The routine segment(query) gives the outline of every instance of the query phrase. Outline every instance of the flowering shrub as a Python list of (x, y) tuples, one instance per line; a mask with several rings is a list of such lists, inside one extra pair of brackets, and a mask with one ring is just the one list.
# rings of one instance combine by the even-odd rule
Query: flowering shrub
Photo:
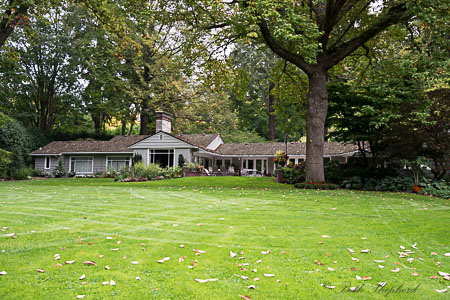
[(278, 150), (275, 155), (274, 160), (273, 158), (274, 163), (275, 163), (279, 166), (285, 166), (286, 162), (287, 162), (289, 157), (288, 156), (285, 151), (281, 150)]

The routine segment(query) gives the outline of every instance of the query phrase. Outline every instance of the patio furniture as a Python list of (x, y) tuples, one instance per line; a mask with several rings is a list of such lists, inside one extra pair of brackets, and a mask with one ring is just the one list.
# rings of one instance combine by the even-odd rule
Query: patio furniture
[(229, 175), (232, 175), (230, 176), (234, 175), (235, 171), (234, 167), (233, 166), (229, 166), (228, 171)]
[(241, 170), (241, 176), (247, 176), (248, 172), (248, 170), (244, 168)]

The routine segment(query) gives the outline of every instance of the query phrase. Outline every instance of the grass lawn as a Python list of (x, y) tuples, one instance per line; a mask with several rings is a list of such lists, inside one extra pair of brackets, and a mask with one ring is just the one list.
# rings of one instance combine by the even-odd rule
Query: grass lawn
[[(450, 212), (448, 200), (407, 194), (349, 191), (328, 191), (300, 190), (274, 183), (268, 178), (203, 177), (140, 183), (116, 183), (109, 179), (57, 179), (34, 181), (0, 182), (0, 227), (9, 227), (0, 233), (0, 271), (6, 271), (7, 275), (0, 275), (0, 299), (76, 299), (77, 295), (85, 295), (85, 299), (240, 299), (238, 295), (246, 295), (254, 299), (386, 299), (448, 299), (450, 291), (442, 293), (435, 292), (450, 285), (437, 271), (450, 273), (449, 241), (450, 237)], [(414, 251), (408, 257), (400, 258), (398, 252)], [(383, 290), (374, 291), (380, 282), (387, 282)], [(201, 284), (194, 279), (219, 279)], [(352, 293), (346, 287), (363, 287)], [(357, 276), (372, 278), (366, 281), (356, 280)], [(84, 261), (94, 261), (97, 265), (84, 265)], [(115, 282), (115, 286), (101, 284), (111, 280)], [(207, 251), (197, 255), (192, 249)], [(163, 263), (156, 262), (167, 257), (171, 258)], [(230, 251), (236, 253), (236, 257), (230, 257)], [(74, 264), (64, 264), (73, 259)], [(417, 242), (417, 251), (412, 245)], [(270, 254), (261, 253), (270, 249)]]

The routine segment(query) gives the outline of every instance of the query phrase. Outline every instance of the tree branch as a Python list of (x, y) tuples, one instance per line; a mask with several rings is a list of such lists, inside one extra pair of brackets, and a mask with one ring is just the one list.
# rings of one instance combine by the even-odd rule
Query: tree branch
[(376, 22), (357, 37), (350, 40), (343, 44), (337, 48), (333, 48), (327, 51), (328, 55), (327, 68), (330, 68), (335, 65), (348, 56), (361, 46), (366, 42), (390, 26), (404, 21), (410, 18), (407, 8), (405, 3), (401, 3), (393, 7), (386, 12), (384, 16), (380, 16), (378, 21)]
[(275, 40), (271, 34), (267, 24), (263, 18), (258, 23), (261, 32), (263, 37), (270, 49), (281, 57), (292, 63), (301, 69), (308, 74), (312, 72), (311, 66), (304, 60), (304, 58), (297, 54), (291, 52), (284, 48)]

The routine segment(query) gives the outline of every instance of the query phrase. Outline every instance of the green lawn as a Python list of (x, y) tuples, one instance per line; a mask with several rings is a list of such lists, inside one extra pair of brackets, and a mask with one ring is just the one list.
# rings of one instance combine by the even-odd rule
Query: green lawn
[[(384, 291), (402, 286), (404, 293), (390, 293), (389, 299), (447, 299), (450, 292), (438, 293), (435, 289), (443, 289), (450, 285), (443, 277), (430, 279), (440, 271), (450, 272), (449, 242), (450, 236), (450, 213), (448, 200), (407, 194), (348, 191), (330, 191), (298, 190), (286, 185), (279, 185), (266, 178), (202, 177), (140, 183), (116, 183), (109, 179), (59, 179), (35, 181), (0, 182), (0, 227), (10, 227), (0, 234), (0, 271), (6, 271), (7, 275), (0, 275), (0, 299), (76, 299), (76, 295), (85, 295), (85, 299), (240, 299), (238, 295), (246, 295), (254, 299), (386, 299), (386, 293), (374, 291), (379, 282), (387, 282)], [(400, 245), (415, 252), (399, 259)], [(344, 292), (348, 283), (351, 287), (364, 286), (359, 292)], [(194, 279), (219, 279), (201, 284)], [(371, 280), (359, 281), (357, 277), (371, 276)], [(84, 261), (94, 261), (97, 265), (83, 265)], [(171, 259), (161, 264), (156, 261), (166, 257)], [(198, 256), (192, 249), (207, 251)], [(111, 280), (115, 282), (115, 286), (101, 284)], [(417, 287), (414, 293), (404, 292)], [(60, 254), (60, 260), (55, 260), (55, 254)], [(414, 258), (410, 265), (406, 258)], [(390, 272), (398, 267), (399, 273)], [(336, 287), (329, 289), (320, 284)], [(14, 239), (6, 235), (15, 233)], [(63, 263), (75, 259), (73, 264)], [(370, 253), (360, 253), (367, 248)], [(185, 255), (185, 262), (178, 262)], [(230, 251), (238, 254), (230, 257)], [(269, 278), (263, 274), (275, 274)], [(347, 248), (355, 250), (352, 255)], [(412, 245), (417, 242), (417, 251)], [(269, 248), (271, 253), (263, 255)]]

